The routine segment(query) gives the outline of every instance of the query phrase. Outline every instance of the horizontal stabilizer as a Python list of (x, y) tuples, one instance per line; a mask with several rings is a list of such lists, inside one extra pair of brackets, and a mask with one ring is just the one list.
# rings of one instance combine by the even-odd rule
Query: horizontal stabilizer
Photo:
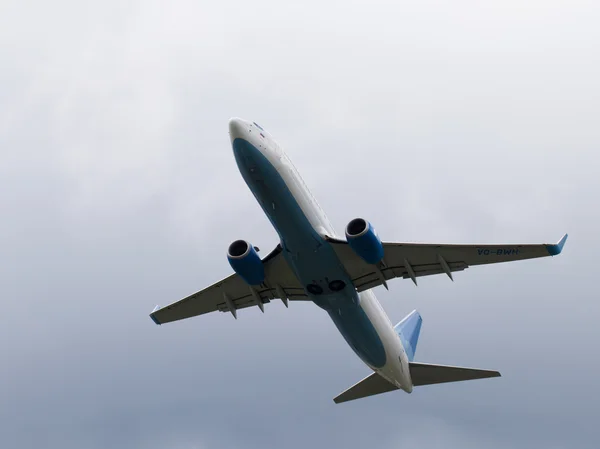
[[(463, 381), (502, 376), (498, 371), (485, 370), (451, 366), (410, 362), (410, 370), (413, 386), (418, 386), (442, 383)], [(373, 373), (334, 398), (336, 404), (379, 394), (400, 389), (375, 372)]]
[(484, 378), (499, 377), (502, 375), (497, 371), (485, 370), (468, 368), (420, 363), (410, 362), (410, 371), (414, 387), (418, 386), (442, 383), (464, 381)]
[(373, 373), (345, 391), (333, 399), (335, 403), (340, 403), (392, 391), (398, 389), (398, 388), (376, 373)]

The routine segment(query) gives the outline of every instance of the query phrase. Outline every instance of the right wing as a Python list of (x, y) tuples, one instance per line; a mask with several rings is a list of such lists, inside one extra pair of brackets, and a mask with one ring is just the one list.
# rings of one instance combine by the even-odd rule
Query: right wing
[(183, 299), (162, 308), (157, 308), (149, 315), (156, 324), (162, 324), (216, 311), (231, 312), (237, 319), (236, 310), (257, 305), (263, 310), (263, 304), (277, 298), (282, 299), (287, 307), (287, 300), (308, 300), (303, 287), (297, 279), (284, 258), (281, 246), (279, 244), (271, 253), (262, 260), (265, 270), (265, 282), (259, 287), (250, 287), (240, 276), (235, 273), (212, 285)]
[(378, 267), (362, 260), (350, 247), (346, 241), (329, 237), (328, 240), (332, 245), (357, 290), (362, 291), (381, 285), (385, 285), (385, 281), (396, 278), (412, 279), (416, 285), (418, 277), (445, 273), (452, 279), (452, 272), (461, 271), (473, 265), (490, 264), (559, 255), (567, 238), (566, 233), (557, 244), (432, 244), (389, 242), (383, 242), (385, 264)]

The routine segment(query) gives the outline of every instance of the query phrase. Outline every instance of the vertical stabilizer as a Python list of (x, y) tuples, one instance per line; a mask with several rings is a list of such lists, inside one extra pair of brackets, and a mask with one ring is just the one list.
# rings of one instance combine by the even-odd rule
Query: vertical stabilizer
[(422, 322), (422, 318), (416, 309), (400, 321), (394, 328), (398, 334), (406, 351), (409, 361), (413, 361), (416, 350)]

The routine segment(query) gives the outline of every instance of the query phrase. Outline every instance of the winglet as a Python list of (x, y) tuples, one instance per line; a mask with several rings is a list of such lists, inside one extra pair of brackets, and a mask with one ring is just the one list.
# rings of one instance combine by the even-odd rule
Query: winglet
[(563, 248), (568, 237), (568, 234), (565, 234), (560, 240), (557, 244), (547, 245), (546, 244), (546, 248), (548, 252), (551, 256), (555, 256), (560, 254)]
[(158, 304), (153, 310), (154, 311), (150, 314), (150, 318), (154, 321), (155, 324), (159, 325), (161, 324), (158, 320), (154, 314), (159, 308)]

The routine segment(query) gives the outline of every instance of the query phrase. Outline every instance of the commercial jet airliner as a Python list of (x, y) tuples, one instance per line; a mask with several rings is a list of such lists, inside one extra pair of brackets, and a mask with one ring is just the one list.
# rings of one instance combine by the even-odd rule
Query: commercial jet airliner
[(290, 160), (270, 134), (258, 124), (233, 117), (229, 122), (229, 133), (235, 159), (242, 176), (278, 234), (280, 241), (276, 248), (261, 260), (257, 248), (245, 240), (235, 240), (228, 248), (227, 257), (234, 273), (209, 287), (163, 308), (156, 307), (150, 316), (157, 325), (215, 311), (229, 312), (236, 318), (239, 309), (257, 305), (263, 313), (266, 303), (279, 298), (287, 308), (289, 301), (311, 301), (327, 313), (348, 344), (373, 373), (334, 398), (335, 404), (400, 389), (409, 393), (417, 386), (501, 376), (497, 371), (429, 364), (414, 361), (422, 320), (416, 309), (394, 326), (373, 293), (372, 288), (382, 285), (387, 289), (389, 280), (396, 278), (410, 279), (416, 286), (418, 277), (445, 273), (451, 280), (454, 272), (461, 271), (471, 266), (558, 255), (564, 246), (567, 234), (557, 244), (497, 244), (491, 245), (433, 244), (382, 242), (373, 226), (365, 218), (355, 218), (345, 227), (345, 237), (338, 236)]

